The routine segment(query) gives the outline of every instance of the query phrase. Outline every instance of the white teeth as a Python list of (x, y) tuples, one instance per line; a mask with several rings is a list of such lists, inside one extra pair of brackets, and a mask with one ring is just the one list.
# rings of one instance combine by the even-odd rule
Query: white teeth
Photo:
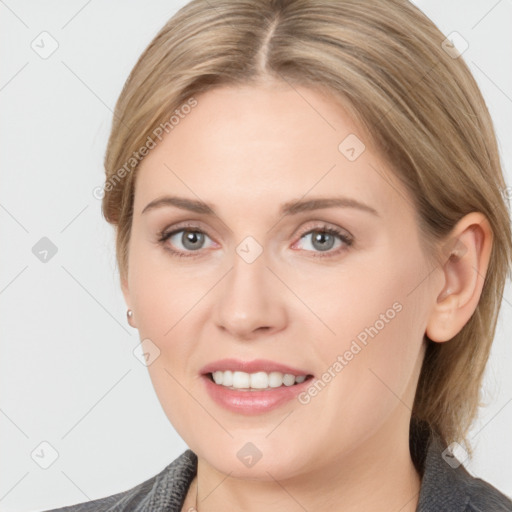
[(236, 370), (233, 374), (233, 382), (232, 386), (236, 388), (246, 388), (250, 387), (250, 376), (248, 373), (237, 371)]
[[(259, 372), (248, 375), (250, 376), (250, 387), (253, 388), (260, 389), (264, 389), (268, 387), (269, 377), (267, 373), (265, 372)], [(238, 387), (240, 386), (235, 386)], [(243, 386), (246, 387), (248, 386)]]
[(241, 371), (223, 371), (219, 370), (212, 373), (213, 379), (216, 384), (235, 389), (264, 389), (280, 387), (283, 385), (287, 386), (291, 386), (297, 383), (302, 383), (306, 379), (306, 375), (297, 376), (290, 374), (284, 374), (280, 372), (272, 372), (268, 373), (263, 371), (249, 374)]
[(222, 376), (222, 384), (225, 386), (232, 386), (233, 384), (233, 373), (232, 371), (229, 371), (225, 372), (217, 372), (220, 373)]
[(226, 372), (216, 371), (212, 373), (212, 376), (216, 384), (223, 384), (223, 374)]
[(270, 372), (268, 377), (269, 383), (269, 387), (280, 387), (283, 383), (283, 374), (279, 372)]
[(290, 374), (285, 374), (283, 377), (283, 382), (286, 386), (290, 386), (294, 384), (295, 382), (295, 376)]

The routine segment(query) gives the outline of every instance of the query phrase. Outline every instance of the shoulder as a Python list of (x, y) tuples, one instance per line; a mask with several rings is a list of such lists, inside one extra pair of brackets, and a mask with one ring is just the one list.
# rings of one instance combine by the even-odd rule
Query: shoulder
[(466, 508), (467, 512), (478, 512), (482, 511), (495, 512), (512, 512), (512, 500), (485, 480), (472, 476), (464, 470), (467, 475), (464, 480), (464, 485), (467, 497), (467, 501)]
[(191, 450), (187, 449), (159, 473), (134, 487), (128, 490), (106, 497), (46, 511), (45, 512), (138, 512), (144, 511), (151, 512), (163, 511), (174, 512), (180, 511), (189, 486), (197, 471), (197, 456)]
[(512, 500), (489, 483), (470, 474), (467, 470), (453, 455), (442, 440), (438, 437), (433, 437), (429, 443), (425, 461), (418, 507), (418, 512), (512, 512)]

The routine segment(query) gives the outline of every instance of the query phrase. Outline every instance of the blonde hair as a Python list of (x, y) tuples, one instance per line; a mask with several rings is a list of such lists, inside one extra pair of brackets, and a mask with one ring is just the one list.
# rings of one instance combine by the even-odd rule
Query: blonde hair
[(358, 122), (366, 127), (367, 135), (413, 198), (425, 251), (433, 263), (443, 262), (438, 250), (440, 241), (446, 241), (457, 221), (471, 211), (483, 212), (493, 229), (493, 247), (480, 301), (472, 317), (454, 338), (444, 343), (433, 343), (429, 338), (416, 393), (411, 420), (438, 432), (446, 442), (457, 441), (467, 444), (466, 435), (478, 411), (483, 374), (492, 344), (512, 251), (509, 210), (503, 194), (506, 188), (492, 122), (479, 88), (464, 61), (443, 49), (445, 37), (421, 11), (405, 0), (208, 0), (193, 0), (178, 11), (155, 36), (132, 70), (117, 102), (105, 159), (106, 185), (102, 205), (103, 216), (116, 227), (116, 254), (121, 278), (126, 278), (137, 164), (142, 160), (135, 152), (149, 145), (164, 128), (167, 133), (174, 127), (169, 116), (183, 117), (184, 105), (193, 105), (194, 96), (222, 85), (256, 85), (269, 78), (320, 89), (343, 101)]

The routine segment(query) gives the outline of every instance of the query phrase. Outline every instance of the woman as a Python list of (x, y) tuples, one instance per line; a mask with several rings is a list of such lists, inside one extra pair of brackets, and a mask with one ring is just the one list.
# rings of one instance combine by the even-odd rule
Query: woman
[(502, 193), (505, 188), (492, 123), (478, 87), (458, 53), (426, 16), (405, 0), (281, 1), (194, 0), (182, 8), (162, 29), (136, 63), (118, 100), (105, 160), (104, 217), (116, 227), (120, 280), (131, 326), (138, 329), (152, 382), (166, 415), (190, 448), (154, 477), (123, 493), (59, 510), (174, 511), (246, 510), (440, 511), (512, 510), (512, 500), (488, 483), (470, 475), (453, 452), (472, 454), (466, 435), (476, 415), (482, 378), (494, 333), (512, 250), (509, 213)]

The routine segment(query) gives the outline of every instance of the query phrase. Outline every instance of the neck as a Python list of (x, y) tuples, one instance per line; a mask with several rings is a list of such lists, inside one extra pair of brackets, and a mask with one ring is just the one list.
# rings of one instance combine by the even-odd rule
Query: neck
[(401, 430), (392, 435), (387, 431), (380, 431), (343, 457), (334, 457), (331, 463), (288, 479), (271, 478), (265, 481), (234, 478), (217, 471), (203, 459), (199, 458), (197, 474), (189, 490), (183, 511), (195, 506), (199, 512), (243, 510), (249, 512), (293, 510), (314, 510), (318, 512), (337, 510), (345, 512), (375, 511), (384, 512), (416, 512), (421, 482), (410, 457), (408, 436)]

